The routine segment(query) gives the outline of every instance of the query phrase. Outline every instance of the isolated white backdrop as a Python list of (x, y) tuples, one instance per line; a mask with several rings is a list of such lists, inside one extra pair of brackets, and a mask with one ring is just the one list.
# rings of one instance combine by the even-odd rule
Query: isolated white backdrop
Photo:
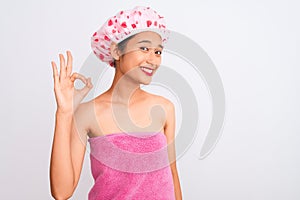
[[(121, 9), (129, 9), (137, 5), (151, 6), (166, 17), (170, 29), (183, 34), (195, 41), (207, 52), (215, 64), (223, 81), (226, 97), (226, 120), (222, 136), (213, 152), (205, 160), (197, 160), (197, 155), (200, 151), (199, 139), (178, 162), (179, 173), (184, 199), (225, 200), (295, 200), (300, 199), (300, 152), (299, 97), (300, 81), (298, 77), (300, 73), (299, 65), (300, 39), (299, 15), (300, 4), (297, 0), (223, 1), (219, 0), (211, 1), (142, 1), (80, 1), (60, 0), (36, 1), (32, 0), (18, 1), (1, 1), (0, 11), (1, 15), (0, 47), (1, 51), (1, 131), (1, 162), (0, 169), (1, 199), (51, 199), (49, 183), (49, 165), (54, 125), (55, 104), (51, 66), (51, 60), (58, 62), (58, 53), (63, 53), (67, 50), (71, 50), (74, 57), (74, 71), (78, 71), (90, 52), (90, 36), (107, 18)], [(87, 199), (87, 194), (92, 184), (92, 179), (88, 154), (86, 154), (84, 166), (80, 182), (72, 199)], [(203, 106), (201, 121), (208, 125), (209, 109)], [(203, 99), (207, 97), (204, 90)]]

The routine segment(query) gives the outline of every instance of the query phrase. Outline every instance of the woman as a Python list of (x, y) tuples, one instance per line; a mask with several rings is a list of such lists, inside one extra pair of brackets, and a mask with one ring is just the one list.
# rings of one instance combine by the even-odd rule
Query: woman
[[(54, 199), (67, 199), (71, 197), (78, 183), (83, 164), (87, 140), (91, 146), (91, 163), (92, 173), (95, 183), (88, 194), (89, 200), (112, 199), (182, 199), (180, 184), (177, 171), (174, 135), (175, 135), (175, 108), (171, 101), (161, 96), (148, 93), (140, 88), (140, 84), (148, 85), (161, 63), (161, 55), (164, 43), (167, 39), (168, 32), (165, 25), (164, 18), (148, 7), (135, 7), (134, 9), (120, 12), (107, 20), (105, 24), (92, 36), (92, 50), (98, 58), (115, 68), (115, 75), (111, 87), (106, 91), (94, 99), (84, 103), (80, 103), (93, 86), (90, 79), (76, 72), (72, 73), (72, 57), (71, 52), (67, 50), (67, 63), (60, 53), (60, 74), (58, 70), (56, 64), (52, 62), (54, 81), (54, 89), (57, 103), (56, 120), (52, 150), (50, 169), (51, 192)], [(77, 78), (86, 84), (81, 90), (74, 89), (74, 82)]]

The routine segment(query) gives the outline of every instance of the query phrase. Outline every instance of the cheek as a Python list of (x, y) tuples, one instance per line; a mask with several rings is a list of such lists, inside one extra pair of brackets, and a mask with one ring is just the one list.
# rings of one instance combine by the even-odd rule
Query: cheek
[(141, 52), (134, 52), (124, 55), (122, 61), (123, 67), (127, 69), (128, 70), (134, 68), (132, 67), (137, 67), (141, 65), (146, 63), (148, 61), (146, 60), (151, 60), (152, 63), (156, 65), (160, 65), (162, 60), (161, 56), (157, 56), (151, 55), (154, 57), (150, 58), (149, 59), (149, 54)]
[(147, 54), (142, 53), (138, 52), (134, 53), (128, 54), (124, 56), (124, 61), (123, 59), (125, 66), (126, 64), (126, 68), (130, 68), (139, 66), (140, 65), (145, 62), (147, 58)]
[(157, 65), (160, 65), (162, 60), (162, 57), (160, 56), (158, 57), (157, 58)]
[(133, 61), (134, 59), (133, 63), (134, 61), (135, 65), (139, 65), (143, 63), (147, 58), (147, 54), (140, 52), (136, 53), (133, 57)]

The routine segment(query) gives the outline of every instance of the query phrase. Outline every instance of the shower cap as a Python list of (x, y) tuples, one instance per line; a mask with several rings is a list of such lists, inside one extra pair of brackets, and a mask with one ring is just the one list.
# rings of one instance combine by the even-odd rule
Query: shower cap
[(114, 60), (110, 52), (110, 47), (112, 42), (119, 43), (129, 37), (135, 34), (145, 31), (152, 31), (157, 33), (161, 36), (163, 45), (168, 39), (170, 31), (166, 29), (166, 24), (163, 16), (159, 15), (156, 11), (153, 10), (149, 7), (137, 6), (130, 10), (124, 10), (119, 12), (115, 15), (109, 18), (102, 26), (99, 30), (95, 32), (91, 38), (91, 46), (94, 53), (100, 60), (107, 63), (113, 67), (114, 65)]

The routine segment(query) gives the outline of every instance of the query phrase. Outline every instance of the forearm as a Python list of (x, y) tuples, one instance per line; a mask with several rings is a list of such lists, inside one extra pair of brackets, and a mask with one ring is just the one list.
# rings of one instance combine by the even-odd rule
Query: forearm
[(182, 195), (180, 183), (178, 175), (177, 170), (172, 173), (174, 185), (174, 188), (176, 200), (182, 200)]
[(73, 117), (73, 113), (62, 113), (56, 112), (56, 116), (54, 136), (53, 141), (51, 157), (50, 168), (50, 180), (51, 190), (52, 196), (58, 199), (62, 199), (67, 198), (71, 196), (73, 192), (74, 178), (74, 171), (72, 163), (71, 154), (71, 130)]

